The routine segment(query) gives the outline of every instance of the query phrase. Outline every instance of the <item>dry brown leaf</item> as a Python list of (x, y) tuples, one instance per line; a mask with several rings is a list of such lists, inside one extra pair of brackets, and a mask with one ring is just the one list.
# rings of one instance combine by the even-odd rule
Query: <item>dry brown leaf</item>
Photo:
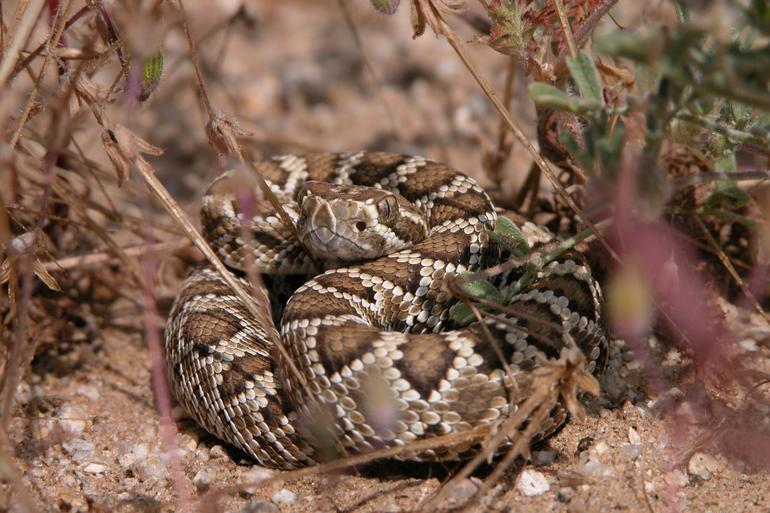
[(118, 184), (122, 185), (125, 180), (130, 177), (131, 168), (136, 158), (142, 154), (146, 154), (158, 156), (164, 153), (162, 149), (151, 144), (137, 136), (133, 131), (121, 125), (117, 124), (113, 126), (105, 128), (102, 132), (102, 141), (105, 151), (113, 164), (115, 168), (118, 180)]
[(241, 152), (237, 137), (247, 137), (254, 134), (242, 128), (236, 118), (230, 114), (225, 112), (215, 111), (206, 126), (206, 131), (210, 144), (216, 148), (220, 156), (232, 155), (239, 156)]

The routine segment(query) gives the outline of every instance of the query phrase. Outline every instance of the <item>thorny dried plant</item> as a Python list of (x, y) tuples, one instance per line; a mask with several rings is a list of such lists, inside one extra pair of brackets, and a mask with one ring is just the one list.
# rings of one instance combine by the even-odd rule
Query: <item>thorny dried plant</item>
[[(713, 446), (758, 466), (770, 461), (768, 433), (756, 430), (756, 405), (767, 404), (767, 386), (734, 362), (731, 335), (717, 302), (720, 294), (767, 317), (769, 252), (767, 165), (770, 125), (768, 90), (770, 11), (764, 2), (715, 2), (719, 7), (689, 7), (688, 2), (674, 2), (679, 19), (675, 27), (611, 31), (594, 40), (592, 33), (616, 2), (607, 0), (481, 0), (486, 32), (474, 40), (511, 57), (504, 102), (500, 101), (450, 24), (470, 10), (459, 0), (411, 0), (412, 35), (418, 37), (428, 28), (447, 40), (501, 116), (496, 155), (487, 166), (498, 184), (511, 146), (508, 133), (529, 152), (534, 163), (526, 199), (528, 214), (550, 216), (554, 230), (581, 234), (559, 251), (591, 238), (596, 269), (607, 268), (608, 309), (617, 332), (633, 346), (648, 373), (652, 391), (662, 392), (667, 384), (645, 342), (651, 331), (662, 333), (694, 362), (690, 390), (708, 390), (717, 380), (750, 388), (739, 408), (686, 394), (683, 402), (714, 415), (699, 438), (688, 440), (678, 424), (692, 423), (681, 404), (669, 404), (666, 411), (681, 454), (671, 458), (674, 467), (692, 447)], [(204, 130), (222, 166), (229, 156), (251, 164), (241, 141), (251, 135), (234, 116), (218, 111), (207, 94), (183, 2), (118, 2), (18, 1), (14, 12), (0, 3), (0, 121), (3, 133), (0, 143), (0, 282), (8, 292), (2, 298), (2, 423), (0, 463), (21, 505), (36, 510), (14, 461), (7, 429), (14, 414), (17, 387), (27, 377), (34, 358), (45, 359), (45, 351), (92, 340), (99, 329), (138, 329), (113, 315), (115, 304), (129, 303), (144, 319), (164, 440), (169, 454), (175, 454), (170, 398), (163, 384), (156, 303), (161, 303), (156, 276), (163, 250), (178, 248), (184, 235), (229, 279), (230, 275), (156, 176), (148, 156), (161, 156), (163, 150), (139, 134), (135, 123), (141, 103), (149, 100), (166, 76), (163, 44), (168, 33), (181, 27), (188, 41), (198, 89), (207, 117)], [(466, 508), (471, 508), (515, 459), (526, 455), (538, 422), (559, 400), (576, 417), (582, 416), (579, 393), (598, 393), (596, 381), (585, 371), (579, 352), (566, 348), (558, 361), (545, 361), (532, 378), (530, 399), (496, 428), (422, 441), (407, 450), (447, 447), (486, 437), (483, 451), (421, 508), (439, 508), (452, 483), (470, 474), (510, 436), (513, 446)], [(539, 111), (538, 150), (508, 111), (513, 73), (518, 65), (535, 80), (529, 93)], [(401, 455), (408, 449), (392, 448), (278, 476), (275, 481), (347, 468), (375, 459)], [(460, 285), (456, 293), (466, 302), (454, 314), (495, 316), (497, 293), (488, 287), (464, 296)], [(186, 476), (171, 456), (178, 506), (186, 507)], [(83, 140), (102, 138), (101, 162), (83, 152)], [(391, 15), (400, 7), (398, 0), (370, 0), (375, 9)], [(166, 208), (167, 219), (149, 215), (148, 191)], [(717, 16), (726, 11), (745, 30), (729, 32)], [(217, 496), (243, 488), (213, 490), (203, 503), (214, 510)], [(543, 197), (540, 174), (549, 179), (556, 198)], [(248, 295), (232, 280), (233, 287), (248, 305)], [(146, 189), (130, 178), (138, 173)], [(383, 411), (384, 423), (393, 412)]]

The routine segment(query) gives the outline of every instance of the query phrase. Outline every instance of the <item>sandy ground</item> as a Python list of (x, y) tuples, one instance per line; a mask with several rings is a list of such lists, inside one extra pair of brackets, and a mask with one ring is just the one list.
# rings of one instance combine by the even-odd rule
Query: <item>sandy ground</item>
[[(169, 453), (163, 445), (153, 395), (149, 357), (141, 330), (141, 313), (129, 302), (114, 307), (129, 330), (104, 329), (78, 344), (44, 353), (18, 391), (19, 408), (9, 427), (16, 463), (39, 511), (180, 511), (186, 508), (235, 512), (409, 512), (433, 494), (456, 466), (373, 463), (364, 468), (283, 481), (280, 473), (262, 469), (178, 415), (175, 452), (182, 471), (168, 471)], [(429, 34), (412, 42), (406, 5), (396, 17), (379, 16), (364, 2), (351, 2), (350, 11), (359, 28), (374, 75), (366, 67), (336, 2), (250, 2), (251, 24), (236, 21), (228, 36), (218, 33), (201, 45), (202, 63), (214, 105), (236, 114), (244, 127), (254, 133), (255, 149), (267, 155), (304, 149), (340, 150), (370, 148), (423, 154), (448, 162), (490, 184), (480, 170), (480, 152), (495, 143), (498, 120), (491, 106), (445, 43)], [(636, 360), (619, 346), (615, 348), (613, 372), (603, 383), (608, 395), (590, 405), (588, 419), (571, 423), (533, 453), (533, 463), (512, 470), (476, 511), (770, 512), (770, 478), (747, 453), (713, 442), (721, 432), (712, 426), (725, 413), (693, 406), (687, 358), (652, 340), (652, 356), (666, 383), (665, 389), (652, 394)], [(167, 37), (167, 71), (161, 86), (136, 120), (138, 132), (167, 152), (154, 161), (170, 191), (194, 214), (200, 189), (218, 170), (208, 150), (189, 65), (184, 61), (185, 43), (178, 30)], [(755, 317), (723, 305), (740, 342), (730, 354), (758, 372), (770, 373), (770, 330)], [(238, 8), (237, 1), (188, 2), (195, 35), (204, 34)], [(506, 59), (482, 47), (472, 46), (470, 53), (500, 91)], [(524, 151), (515, 146), (501, 193), (510, 194), (530, 166)], [(738, 409), (746, 389), (729, 385), (703, 390), (712, 402)], [(5, 481), (0, 482), (0, 511), (23, 511), (24, 504)], [(451, 492), (448, 507), (467, 498), (486, 475), (483, 471)], [(756, 433), (767, 432), (770, 412), (766, 400), (751, 405)], [(533, 134), (531, 102), (514, 100), (513, 113)], [(160, 307), (167, 306), (178, 280), (163, 280)], [(267, 484), (229, 489), (240, 481), (270, 478)], [(524, 77), (516, 76), (517, 96), (524, 98)], [(464, 39), (471, 39), (472, 31), (458, 24)], [(672, 409), (682, 414), (672, 420)]]

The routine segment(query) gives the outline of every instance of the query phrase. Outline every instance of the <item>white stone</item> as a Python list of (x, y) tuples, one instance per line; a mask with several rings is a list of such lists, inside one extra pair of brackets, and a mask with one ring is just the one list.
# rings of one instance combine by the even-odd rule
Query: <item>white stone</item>
[(85, 385), (79, 385), (76, 390), (78, 394), (84, 396), (93, 401), (98, 400), (100, 396), (98, 389), (96, 387)]
[(80, 438), (76, 438), (63, 442), (62, 445), (63, 449), (77, 462), (81, 462), (89, 458), (94, 449), (94, 444)]
[(199, 489), (205, 489), (209, 487), (212, 481), (211, 476), (206, 469), (202, 469), (197, 472), (193, 478), (193, 484)]
[(81, 408), (69, 405), (64, 405), (59, 410), (57, 417), (57, 421), (61, 428), (68, 434), (77, 436), (83, 433), (87, 426), (87, 415)]
[(708, 480), (716, 473), (720, 470), (721, 466), (717, 460), (710, 455), (700, 452), (696, 452), (690, 459), (688, 463), (688, 472), (699, 477), (704, 480)]
[(546, 476), (540, 472), (526, 468), (519, 476), (516, 481), (516, 489), (524, 496), (538, 496), (544, 494), (550, 489), (550, 485)]
[(640, 436), (637, 430), (633, 427), (629, 427), (628, 430), (628, 439), (631, 445), (640, 445), (642, 441)]
[(605, 453), (609, 450), (609, 447), (606, 442), (602, 441), (598, 441), (593, 447), (593, 452), (594, 450), (597, 455), (601, 455)]
[(745, 351), (749, 352), (753, 352), (758, 350), (757, 342), (753, 339), (745, 339), (738, 342), (739, 347)]
[(209, 454), (212, 459), (222, 459), (227, 458), (227, 454), (223, 447), (220, 445), (216, 445), (212, 447), (211, 446), (210, 452)]
[(290, 505), (296, 502), (296, 494), (286, 489), (282, 489), (271, 496), (271, 500), (275, 503), (281, 505)]
[(95, 474), (100, 474), (107, 470), (107, 466), (99, 463), (89, 463), (83, 467), (83, 470), (88, 473)]

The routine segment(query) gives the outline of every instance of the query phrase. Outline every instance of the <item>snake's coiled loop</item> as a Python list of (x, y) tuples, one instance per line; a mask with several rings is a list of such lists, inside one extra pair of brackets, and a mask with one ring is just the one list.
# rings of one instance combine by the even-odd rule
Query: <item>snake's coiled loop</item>
[[(257, 163), (257, 167), (286, 205), (286, 212), (304, 229), (310, 243), (338, 245), (354, 260), (361, 247), (379, 248), (381, 237), (407, 248), (370, 260), (330, 269), (302, 284), (287, 303), (279, 329), (273, 322), (266, 290), (251, 288), (264, 312), (253, 318), (212, 269), (198, 269), (187, 278), (170, 314), (165, 341), (168, 374), (174, 396), (203, 428), (245, 451), (264, 465), (288, 469), (311, 464), (327, 456), (330, 446), (340, 453), (357, 453), (445, 434), (466, 432), (477, 426), (498, 421), (518, 405), (532, 369), (537, 365), (536, 355), (558, 356), (565, 328), (586, 356), (588, 370), (598, 372), (606, 341), (601, 314), (601, 294), (586, 265), (574, 254), (547, 264), (534, 282), (511, 300), (521, 317), (487, 324), (494, 339), (490, 341), (478, 324), (454, 330), (447, 311), (455, 300), (445, 286), (447, 277), (497, 263), (498, 251), (490, 246), (487, 230), (494, 228), (496, 213), (488, 196), (475, 181), (445, 165), (422, 158), (384, 153), (289, 155)], [(202, 216), (203, 231), (224, 262), (234, 270), (282, 274), (304, 273), (313, 266), (312, 260), (267, 204), (243, 193), (249, 180), (232, 173), (215, 180), (205, 195)], [(331, 205), (296, 203), (310, 180), (334, 184), (338, 201)], [(470, 440), (462, 446), (406, 454), (411, 459), (453, 459), (465, 457), (479, 440)], [(303, 379), (293, 374), (274, 348), (282, 339)], [(559, 409), (539, 430), (546, 436), (565, 420), (565, 413)], [(347, 198), (348, 184), (377, 188), (375, 192)], [(549, 235), (530, 224), (521, 229), (535, 242)], [(498, 355), (504, 356), (516, 382), (505, 371)], [(404, 207), (401, 222), (389, 224)], [(354, 232), (364, 233), (359, 243)]]

